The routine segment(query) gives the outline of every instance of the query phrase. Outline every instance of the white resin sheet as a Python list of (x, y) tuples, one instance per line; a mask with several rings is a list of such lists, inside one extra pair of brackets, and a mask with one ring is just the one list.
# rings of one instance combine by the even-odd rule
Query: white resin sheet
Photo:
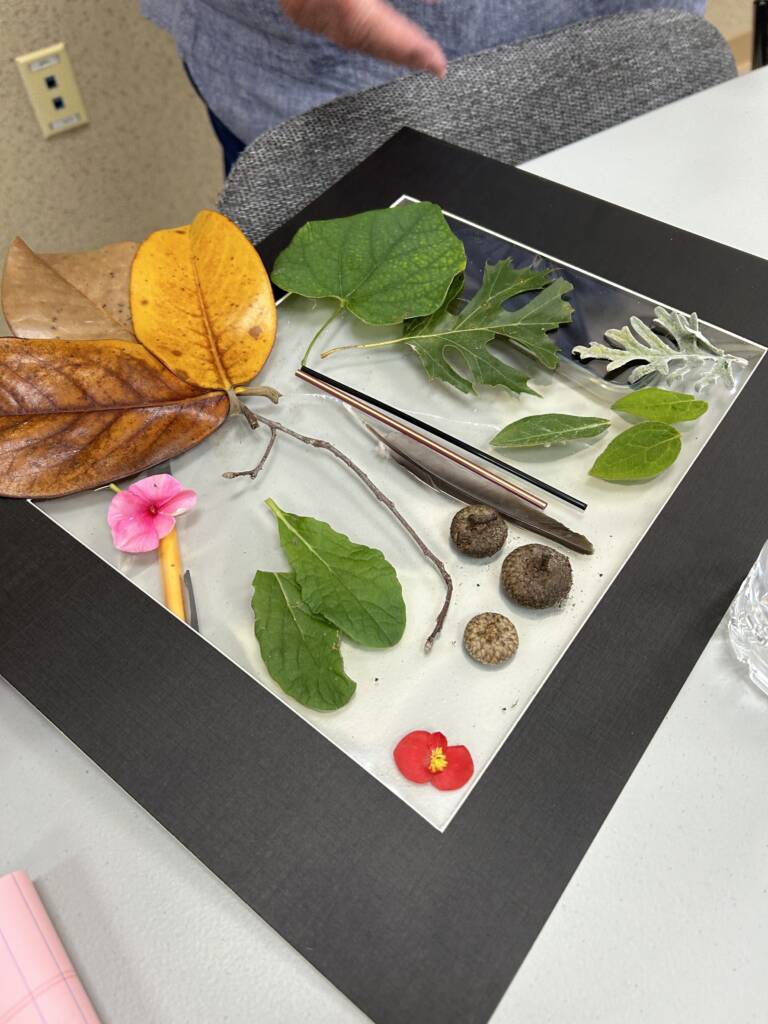
[[(198, 448), (173, 460), (172, 473), (200, 494), (197, 507), (178, 521), (183, 561), (192, 574), (202, 636), (248, 673), (436, 827), (444, 829), (505, 741), (557, 663), (735, 400), (765, 350), (721, 331), (710, 332), (714, 341), (749, 359), (732, 392), (716, 387), (707, 394), (710, 410), (697, 422), (679, 424), (684, 444), (676, 464), (653, 480), (630, 484), (607, 483), (588, 476), (591, 464), (610, 439), (633, 422), (607, 410), (620, 391), (600, 392), (581, 371), (551, 374), (521, 356), (509, 358), (530, 373), (542, 399), (484, 388), (480, 395), (465, 395), (439, 382), (428, 383), (413, 353), (401, 347), (340, 353), (321, 362), (318, 351), (336, 344), (393, 337), (393, 328), (366, 328), (347, 316), (333, 322), (310, 362), (333, 376), (483, 448), (502, 426), (523, 416), (552, 411), (611, 418), (609, 433), (582, 445), (500, 452), (501, 457), (589, 503), (584, 514), (552, 498), (547, 512), (594, 542), (594, 556), (571, 554), (574, 590), (562, 608), (535, 612), (512, 605), (501, 591), (499, 580), (502, 558), (516, 545), (544, 539), (510, 524), (508, 544), (495, 558), (478, 561), (460, 556), (449, 541), (449, 523), (460, 503), (423, 485), (390, 460), (348, 410), (293, 377), (307, 343), (333, 306), (292, 296), (280, 305), (278, 339), (258, 382), (278, 388), (284, 394), (277, 408), (260, 399), (248, 399), (253, 409), (282, 421), (301, 432), (329, 439), (355, 460), (393, 500), (452, 573), (456, 593), (442, 633), (428, 656), (422, 648), (443, 599), (443, 582), (401, 528), (347, 468), (328, 455), (280, 435), (269, 463), (257, 481), (222, 479), (222, 472), (253, 467), (269, 438), (266, 428), (252, 433), (241, 417), (230, 419)], [(409, 618), (403, 640), (390, 651), (368, 651), (342, 641), (345, 669), (359, 686), (349, 705), (333, 713), (308, 710), (286, 696), (266, 672), (252, 628), (251, 581), (256, 569), (285, 571), (289, 568), (278, 542), (276, 523), (264, 503), (269, 496), (287, 511), (324, 520), (353, 539), (380, 548), (399, 573)], [(105, 515), (112, 492), (103, 490), (37, 504), (48, 516), (159, 602), (163, 601), (157, 554), (125, 555), (113, 549)], [(416, 728), (443, 732), (450, 743), (468, 746), (477, 768), (466, 787), (449, 793), (406, 781), (395, 768), (391, 751), (402, 736)], [(460, 643), (467, 620), (481, 611), (500, 611), (516, 622), (520, 648), (508, 665), (489, 669), (472, 662)]]

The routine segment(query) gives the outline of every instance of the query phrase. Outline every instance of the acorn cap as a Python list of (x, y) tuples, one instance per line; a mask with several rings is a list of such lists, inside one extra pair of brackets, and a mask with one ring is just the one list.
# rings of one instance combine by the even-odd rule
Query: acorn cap
[(562, 603), (569, 594), (572, 584), (572, 572), (570, 560), (565, 555), (546, 545), (534, 543), (515, 548), (505, 559), (502, 565), (501, 576), (502, 586), (510, 598), (522, 606), (539, 609), (553, 607)]
[(506, 541), (507, 535), (507, 524), (499, 512), (487, 505), (477, 504), (466, 506), (459, 510), (453, 517), (450, 528), (450, 533), (454, 544), (463, 553), (475, 558), (487, 557), (499, 551)]
[(464, 631), (463, 644), (466, 651), (477, 662), (488, 665), (500, 664), (509, 660), (517, 651), (519, 644), (518, 634), (515, 626), (508, 618), (498, 613), (486, 612), (474, 616), (468, 623)]

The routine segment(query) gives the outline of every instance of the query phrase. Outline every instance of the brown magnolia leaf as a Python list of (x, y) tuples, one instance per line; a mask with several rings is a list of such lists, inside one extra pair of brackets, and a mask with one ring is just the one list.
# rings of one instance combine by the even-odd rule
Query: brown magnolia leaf
[(70, 341), (55, 339), (28, 340), (0, 339), (0, 495), (15, 497), (50, 498), (93, 488), (134, 474), (177, 455), (200, 443), (222, 423), (229, 413), (229, 397), (223, 392), (205, 392), (181, 381), (141, 346), (125, 341)]
[(260, 370), (271, 351), (276, 329), (276, 310), (270, 280), (256, 250), (234, 223), (214, 210), (202, 210), (190, 226), (156, 231), (140, 245), (132, 267), (130, 292), (134, 331), (143, 344), (175, 373), (190, 383), (206, 389), (226, 389), (249, 382)]
[(21, 238), (16, 238), (9, 247), (2, 283), (2, 304), (5, 317), (14, 335), (23, 338), (111, 339), (135, 340), (130, 316), (129, 287), (130, 268), (138, 246), (131, 242), (122, 242), (91, 251), (66, 253), (34, 253)]

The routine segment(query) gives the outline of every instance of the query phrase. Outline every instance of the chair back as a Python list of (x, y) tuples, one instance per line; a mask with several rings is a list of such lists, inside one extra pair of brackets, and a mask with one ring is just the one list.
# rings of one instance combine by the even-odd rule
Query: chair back
[[(313, 200), (401, 128), (408, 126), (507, 163), (517, 164), (735, 76), (733, 57), (716, 28), (696, 15), (672, 10), (651, 10), (581, 22), (552, 33), (450, 61), (444, 82), (425, 74), (412, 75), (315, 107), (263, 134), (247, 147), (234, 167), (219, 198), (219, 207), (256, 243)], [(666, 150), (682, 140), (669, 140), (648, 158), (664, 160)]]

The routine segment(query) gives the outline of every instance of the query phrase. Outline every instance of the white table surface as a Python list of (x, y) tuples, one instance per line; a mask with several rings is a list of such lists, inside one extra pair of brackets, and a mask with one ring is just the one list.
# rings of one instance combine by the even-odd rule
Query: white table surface
[[(754, 691), (732, 658), (722, 624), (709, 644), (493, 1016), (492, 1024), (640, 1024), (766, 1024), (768, 1008), (768, 700)], [(358, 1024), (368, 1019), (14, 691), (0, 679), (0, 873), (24, 866), (36, 883), (105, 1024), (288, 1024), (308, 1017), (315, 1024)], [(526, 167), (536, 173), (734, 246), (768, 258), (768, 75), (767, 68), (535, 160)]]

